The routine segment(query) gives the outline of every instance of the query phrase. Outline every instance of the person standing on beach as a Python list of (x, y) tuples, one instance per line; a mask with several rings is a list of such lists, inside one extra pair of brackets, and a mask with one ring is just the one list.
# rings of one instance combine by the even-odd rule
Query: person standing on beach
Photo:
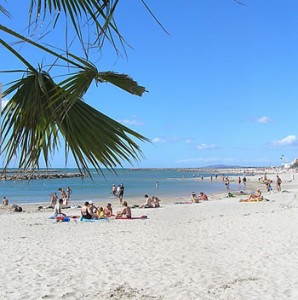
[(277, 175), (276, 186), (278, 192), (282, 191), (281, 190), (281, 185), (282, 181), (280, 177)]
[(240, 188), (241, 185), (241, 179), (242, 178), (238, 177), (238, 182)]
[(242, 180), (242, 181), (245, 187), (246, 185), (246, 177), (244, 176)]
[(122, 202), (124, 194), (124, 185), (122, 184), (120, 184), (119, 187), (118, 197), (120, 202), (120, 205), (122, 205)]
[(229, 186), (230, 182), (230, 181), (228, 177), (226, 177), (225, 180), (225, 184), (227, 191), (231, 188)]
[(8, 204), (8, 200), (4, 195), (2, 202), (3, 205), (7, 206)]
[(66, 192), (67, 202), (67, 206), (70, 199), (72, 192), (71, 188), (68, 186)]
[(61, 188), (59, 188), (58, 191), (60, 191), (60, 199), (64, 200), (63, 201), (63, 204), (66, 205), (67, 205), (67, 196), (65, 190)]
[(115, 184), (113, 184), (112, 187), (112, 194), (113, 196), (117, 196), (117, 188)]
[(54, 192), (50, 194), (51, 198), (51, 207), (54, 208), (57, 203), (58, 197), (58, 196), (56, 192)]

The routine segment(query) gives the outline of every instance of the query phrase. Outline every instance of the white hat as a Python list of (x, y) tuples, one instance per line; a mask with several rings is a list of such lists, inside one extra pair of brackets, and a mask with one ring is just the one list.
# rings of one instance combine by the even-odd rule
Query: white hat
[(88, 201), (89, 204), (93, 204), (93, 201)]

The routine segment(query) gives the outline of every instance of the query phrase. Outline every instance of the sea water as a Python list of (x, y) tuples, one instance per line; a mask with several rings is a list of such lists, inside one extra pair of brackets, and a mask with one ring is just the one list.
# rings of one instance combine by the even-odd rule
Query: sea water
[[(23, 203), (50, 203), (50, 194), (56, 192), (60, 195), (58, 189), (61, 188), (65, 189), (69, 186), (72, 190), (71, 201), (86, 201), (91, 200), (96, 202), (101, 201), (106, 202), (115, 198), (111, 193), (112, 185), (124, 184), (125, 188), (124, 194), (124, 198), (131, 199), (143, 199), (146, 193), (150, 196), (154, 195), (160, 198), (173, 198), (190, 199), (192, 192), (203, 192), (210, 194), (225, 192), (225, 186), (222, 179), (222, 174), (218, 173), (217, 180), (214, 173), (194, 173), (189, 171), (174, 169), (117, 169), (115, 173), (107, 170), (103, 170), (103, 174), (98, 174), (91, 169), (92, 178), (86, 177), (63, 178), (53, 179), (21, 180), (14, 180), (0, 181), (0, 197), (6, 196), (10, 204), (14, 203), (18, 204)], [(75, 169), (59, 169), (59, 172), (63, 173), (78, 172)], [(230, 186), (232, 190), (239, 189), (238, 184), (232, 183)]]

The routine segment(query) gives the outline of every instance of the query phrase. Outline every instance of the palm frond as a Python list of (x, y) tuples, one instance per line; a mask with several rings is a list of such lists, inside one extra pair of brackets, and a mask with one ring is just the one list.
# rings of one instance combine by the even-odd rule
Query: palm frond
[(138, 85), (136, 81), (135, 81), (127, 75), (123, 74), (119, 74), (114, 72), (107, 71), (109, 72), (100, 72), (98, 75), (99, 80), (111, 83), (128, 92), (134, 95), (142, 96), (145, 91), (146, 93), (146, 91), (145, 87), (141, 86)]
[[(49, 74), (41, 70), (35, 70), (35, 72), (28, 72), (27, 76), (16, 81), (4, 92), (4, 96), (14, 93), (8, 104), (4, 109), (3, 132), (3, 144), (2, 152), (6, 154), (6, 168), (15, 157), (19, 157), (18, 168), (31, 169), (39, 168), (39, 164), (42, 158), (48, 167), (51, 158), (60, 146), (60, 136), (64, 138), (66, 155), (71, 151), (79, 169), (90, 175), (89, 168), (90, 163), (99, 172), (103, 166), (112, 169), (124, 160), (132, 163), (133, 159), (138, 161), (142, 153), (139, 147), (132, 138), (144, 141), (149, 141), (145, 137), (102, 114), (82, 101), (78, 91), (76, 101), (71, 97), (67, 97), (70, 93), (64, 90), (61, 86), (56, 84)], [(58, 100), (55, 98), (59, 95)]]
[(6, 10), (4, 6), (0, 5), (0, 12), (7, 16), (7, 17), (11, 18), (11, 17), (10, 13)]
[(40, 20), (44, 21), (48, 14), (55, 20), (54, 27), (60, 16), (63, 14), (69, 18), (77, 35), (83, 46), (84, 46), (83, 39), (84, 41), (82, 28), (92, 25), (94, 36), (94, 40), (92, 44), (102, 47), (104, 40), (107, 39), (112, 42), (113, 38), (115, 34), (122, 42), (123, 38), (117, 29), (113, 16), (116, 7), (118, 3), (118, 0), (79, 0), (81, 1), (73, 0), (31, 0), (29, 12), (29, 24), (33, 24), (32, 19), (36, 24)]

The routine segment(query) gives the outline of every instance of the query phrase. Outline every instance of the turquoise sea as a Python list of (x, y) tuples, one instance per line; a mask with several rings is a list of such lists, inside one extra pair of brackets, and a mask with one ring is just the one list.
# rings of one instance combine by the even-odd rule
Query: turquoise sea
[[(14, 180), (0, 181), (0, 197), (6, 196), (9, 200), (9, 204), (34, 203), (50, 203), (50, 193), (55, 192), (59, 195), (58, 188), (62, 188), (66, 189), (68, 185), (72, 190), (71, 201), (84, 201), (89, 200), (106, 202), (115, 198), (111, 194), (111, 190), (112, 184), (118, 185), (122, 183), (125, 185), (124, 198), (131, 199), (143, 199), (145, 194), (151, 195), (155, 195), (161, 198), (175, 198), (190, 199), (191, 193), (194, 192), (198, 193), (201, 191), (210, 194), (225, 192), (225, 186), (222, 180), (222, 173), (218, 172), (218, 178), (215, 179), (215, 171), (211, 173), (185, 171), (174, 169), (116, 169), (117, 174), (104, 170), (104, 176), (97, 174), (94, 170), (92, 173), (93, 179), (80, 177), (72, 178), (27, 180)], [(77, 169), (55, 169), (62, 173), (77, 172)], [(230, 190), (239, 190), (238, 183), (231, 183)]]

